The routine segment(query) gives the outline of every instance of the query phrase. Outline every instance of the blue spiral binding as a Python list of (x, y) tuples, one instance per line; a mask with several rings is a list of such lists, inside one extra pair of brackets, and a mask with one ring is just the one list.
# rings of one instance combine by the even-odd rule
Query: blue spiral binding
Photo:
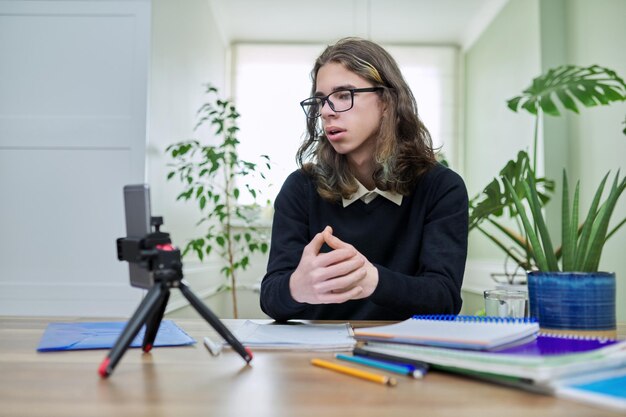
[(479, 316), (457, 315), (414, 315), (411, 319), (422, 320), (447, 321), (470, 322), (502, 323), (536, 323), (537, 321), (535, 317), (521, 318), (487, 316)]

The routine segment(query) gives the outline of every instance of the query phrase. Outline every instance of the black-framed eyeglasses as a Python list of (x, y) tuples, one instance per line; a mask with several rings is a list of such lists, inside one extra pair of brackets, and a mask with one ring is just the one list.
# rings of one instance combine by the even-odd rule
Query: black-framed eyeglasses
[(375, 92), (383, 89), (383, 87), (369, 87), (365, 88), (342, 89), (335, 91), (324, 97), (311, 97), (299, 102), (306, 116), (312, 119), (319, 117), (324, 103), (327, 102), (331, 109), (335, 112), (344, 112), (350, 110), (354, 104), (354, 93), (371, 92)]

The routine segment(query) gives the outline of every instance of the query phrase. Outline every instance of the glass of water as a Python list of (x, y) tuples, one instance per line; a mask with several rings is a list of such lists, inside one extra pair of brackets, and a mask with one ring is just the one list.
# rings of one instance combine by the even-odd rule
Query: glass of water
[(524, 291), (498, 289), (493, 290), (488, 290), (484, 291), (485, 312), (485, 316), (500, 317), (524, 318), (529, 316), (528, 299), (528, 293)]

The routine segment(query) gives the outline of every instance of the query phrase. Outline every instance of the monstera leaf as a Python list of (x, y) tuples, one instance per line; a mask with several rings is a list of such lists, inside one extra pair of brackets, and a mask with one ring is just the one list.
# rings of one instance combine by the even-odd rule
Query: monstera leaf
[(509, 217), (514, 217), (518, 214), (513, 200), (507, 189), (503, 179), (506, 178), (512, 185), (518, 197), (522, 198), (524, 194), (523, 182), (531, 175), (538, 186), (537, 190), (539, 198), (543, 204), (547, 203), (550, 198), (550, 194), (554, 189), (554, 181), (544, 178), (535, 178), (530, 165), (529, 157), (526, 151), (519, 151), (516, 160), (510, 160), (499, 173), (498, 177), (494, 178), (483, 190), (480, 194), (471, 199), (470, 203), (469, 226), (469, 231), (476, 227), (484, 220), (489, 218), (500, 217), (507, 212)]
[(536, 116), (540, 107), (544, 113), (554, 116), (560, 116), (560, 111), (555, 101), (559, 102), (563, 107), (579, 114), (577, 103), (587, 107), (592, 107), (598, 105), (606, 105), (613, 102), (626, 100), (626, 84), (613, 70), (595, 65), (588, 67), (582, 67), (571, 65), (565, 65), (551, 69), (544, 74), (534, 79), (531, 86), (524, 90), (522, 95), (513, 98), (507, 101), (507, 105), (511, 110), (516, 111), (523, 109)]

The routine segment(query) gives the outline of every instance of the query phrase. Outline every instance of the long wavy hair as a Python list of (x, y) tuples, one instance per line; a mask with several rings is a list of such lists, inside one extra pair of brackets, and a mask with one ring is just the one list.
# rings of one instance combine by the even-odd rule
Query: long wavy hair
[[(311, 73), (312, 83), (311, 96), (315, 95), (317, 75), (320, 68), (327, 63), (338, 63), (376, 86), (385, 87), (378, 93), (386, 108), (380, 123), (374, 156), (376, 168), (373, 174), (374, 183), (379, 190), (392, 191), (402, 195), (410, 194), (418, 178), (436, 164), (431, 137), (428, 131), (418, 116), (416, 101), (393, 57), (382, 47), (368, 40), (352, 37), (343, 39), (332, 45), (328, 46), (317, 59)], [(358, 187), (345, 156), (336, 152), (333, 148), (320, 127), (318, 119), (308, 119), (306, 136), (296, 155), (297, 162), (303, 171), (314, 178), (319, 196), (330, 201), (339, 201), (341, 197), (348, 198), (357, 191)]]

